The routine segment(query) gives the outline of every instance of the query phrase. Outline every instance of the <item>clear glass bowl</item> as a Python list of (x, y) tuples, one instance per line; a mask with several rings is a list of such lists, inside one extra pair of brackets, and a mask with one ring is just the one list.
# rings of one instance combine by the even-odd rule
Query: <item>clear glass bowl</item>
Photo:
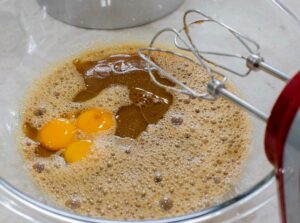
[[(0, 114), (0, 202), (2, 206), (0, 210), (0, 221), (11, 220), (15, 217), (9, 217), (8, 209), (28, 222), (112, 222), (106, 219), (98, 219), (74, 214), (58, 208), (44, 197), (32, 182), (25, 168), (17, 146), (16, 135), (20, 129), (20, 106), (22, 102), (22, 97), (30, 87), (35, 79), (48, 67), (53, 63), (96, 45), (108, 45), (135, 42), (147, 44), (156, 31), (167, 26), (179, 28), (181, 24), (183, 12), (188, 9), (193, 8), (198, 9), (227, 23), (258, 41), (262, 48), (261, 53), (269, 63), (292, 75), (297, 71), (300, 57), (299, 32), (298, 24), (285, 14), (271, 1), (263, 1), (257, 0), (247, 1), (233, 0), (229, 1), (221, 0), (204, 0), (200, 2), (195, 0), (187, 0), (179, 9), (163, 19), (150, 24), (134, 28), (110, 31), (81, 29), (60, 22), (48, 16), (44, 8), (40, 8), (34, 0), (23, 1), (3, 0), (0, 3), (0, 100), (1, 107)], [(275, 200), (276, 196), (274, 175), (272, 167), (267, 160), (264, 153), (263, 142), (265, 124), (251, 117), (253, 129), (252, 142), (249, 158), (245, 164), (244, 170), (234, 189), (228, 196), (228, 200), (210, 208), (174, 218), (158, 220), (153, 222), (258, 222), (277, 221), (278, 217)], [(280, 81), (258, 71), (243, 79), (229, 76), (231, 80), (236, 84), (244, 98), (264, 111), (269, 112), (283, 85)], [(219, 42), (215, 43), (224, 45), (224, 49), (230, 50), (232, 46)], [(162, 43), (170, 44), (166, 38)]]

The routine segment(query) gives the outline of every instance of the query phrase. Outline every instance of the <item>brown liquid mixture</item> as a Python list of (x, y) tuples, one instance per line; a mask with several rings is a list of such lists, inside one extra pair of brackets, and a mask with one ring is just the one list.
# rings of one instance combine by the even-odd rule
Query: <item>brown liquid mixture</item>
[[(73, 62), (78, 72), (83, 76), (86, 88), (86, 89), (78, 93), (75, 97), (73, 101), (78, 102), (86, 101), (98, 95), (102, 90), (114, 85), (123, 85), (127, 87), (129, 91), (129, 97), (133, 104), (120, 108), (117, 113), (117, 128), (115, 133), (117, 136), (126, 137), (137, 138), (141, 132), (145, 130), (148, 124), (154, 124), (158, 122), (168, 110), (169, 106), (172, 104), (173, 96), (168, 92), (151, 81), (150, 77), (146, 69), (146, 63), (136, 54), (120, 54), (118, 55), (114, 55), (99, 61), (81, 61), (77, 59)], [(159, 78), (158, 73), (154, 71), (154, 74), (162, 84), (172, 85), (172, 83), (166, 79)]]
[[(189, 98), (183, 95), (173, 95), (152, 83), (145, 69), (145, 63), (136, 56), (134, 47), (128, 46), (121, 48), (113, 48), (102, 50), (96, 50), (80, 55), (77, 59), (68, 61), (51, 71), (49, 75), (37, 82), (26, 102), (23, 112), (24, 134), (20, 141), (26, 164), (34, 179), (46, 195), (56, 204), (81, 214), (112, 219), (155, 219), (185, 214), (208, 207), (222, 201), (233, 186), (241, 171), (243, 161), (247, 153), (249, 130), (246, 115), (235, 106), (222, 99), (213, 102)], [(117, 120), (116, 127), (107, 132), (86, 136), (94, 139), (93, 154), (78, 162), (67, 165), (59, 153), (49, 152), (40, 146), (36, 139), (36, 133), (45, 123), (53, 118), (75, 116), (82, 110), (99, 107), (104, 108), (113, 112)], [(208, 80), (203, 69), (174, 56), (158, 53), (152, 55), (157, 63), (193, 88), (201, 86)], [(160, 78), (161, 82), (171, 85), (170, 81)]]

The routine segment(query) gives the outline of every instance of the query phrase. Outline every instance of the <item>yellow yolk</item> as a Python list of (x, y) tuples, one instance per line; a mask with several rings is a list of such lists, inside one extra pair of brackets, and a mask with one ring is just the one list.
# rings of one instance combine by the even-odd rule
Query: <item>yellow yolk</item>
[(86, 133), (94, 133), (98, 131), (105, 130), (111, 128), (114, 122), (113, 116), (110, 112), (99, 109), (90, 109), (85, 111), (80, 114), (77, 120), (77, 127), (82, 131)]
[(73, 124), (69, 121), (65, 119), (53, 119), (44, 125), (41, 129), (38, 134), (38, 138), (42, 145), (46, 147), (50, 150), (56, 151), (65, 147), (69, 145), (73, 141), (75, 132), (75, 128)]
[(87, 157), (87, 156), (91, 151), (91, 147), (92, 143), (89, 141), (85, 140), (82, 140), (75, 142), (70, 145), (65, 149), (64, 154), (64, 160), (65, 158), (66, 162), (71, 163), (79, 161), (82, 159)]

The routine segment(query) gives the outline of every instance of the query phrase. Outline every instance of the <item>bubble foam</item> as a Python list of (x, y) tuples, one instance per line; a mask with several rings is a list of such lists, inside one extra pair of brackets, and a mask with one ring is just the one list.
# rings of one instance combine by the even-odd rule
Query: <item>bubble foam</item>
[[(242, 169), (242, 164), (247, 154), (247, 148), (249, 144), (249, 128), (246, 115), (238, 108), (229, 102), (222, 99), (211, 101), (192, 99), (184, 95), (175, 95), (173, 104), (163, 118), (157, 124), (148, 126), (147, 130), (140, 135), (138, 139), (122, 138), (109, 134), (96, 136), (92, 155), (80, 162), (68, 166), (58, 154), (47, 157), (38, 157), (33, 150), (38, 146), (23, 135), (20, 139), (25, 161), (33, 177), (41, 188), (51, 199), (61, 206), (72, 210), (78, 213), (95, 217), (103, 217), (111, 219), (156, 219), (184, 214), (205, 208), (220, 202), (224, 196), (233, 186)], [(38, 129), (49, 120), (92, 107), (102, 107), (112, 111), (115, 115), (119, 107), (131, 104), (127, 88), (123, 86), (112, 86), (104, 90), (97, 97), (82, 103), (71, 102), (75, 95), (85, 87), (82, 77), (76, 70), (70, 60), (54, 69), (47, 75), (37, 82), (26, 100), (23, 112), (23, 121)], [(152, 55), (157, 63), (193, 88), (197, 88), (204, 85), (208, 79), (204, 70), (192, 64), (174, 56), (160, 53)], [(91, 51), (81, 57), (86, 58), (100, 59), (110, 54), (108, 49), (103, 51)], [(127, 52), (133, 52), (135, 48), (125, 48), (111, 49), (111, 53)]]

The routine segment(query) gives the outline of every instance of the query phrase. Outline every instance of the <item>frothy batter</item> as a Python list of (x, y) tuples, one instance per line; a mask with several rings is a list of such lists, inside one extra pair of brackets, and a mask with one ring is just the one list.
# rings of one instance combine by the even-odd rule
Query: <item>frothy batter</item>
[[(88, 96), (82, 93), (89, 89), (86, 79), (87, 72), (92, 75), (97, 65), (101, 64), (97, 72), (112, 76), (111, 71), (101, 72), (101, 68), (106, 67), (105, 61), (113, 55), (122, 59), (121, 65), (128, 65), (125, 54), (132, 59), (135, 52), (135, 47), (126, 47), (92, 51), (85, 53), (58, 66), (36, 83), (25, 104), (23, 112), (23, 123), (26, 123), (27, 131), (21, 138), (21, 147), (27, 167), (40, 188), (52, 200), (60, 206), (81, 214), (112, 219), (155, 219), (180, 215), (203, 209), (221, 201), (230, 190), (241, 172), (242, 163), (247, 153), (249, 130), (246, 115), (237, 107), (222, 99), (211, 101), (192, 99), (183, 95), (176, 95), (156, 89), (158, 100), (148, 94), (150, 103), (165, 103), (156, 106), (164, 109), (162, 113), (153, 114), (134, 101), (131, 87), (123, 83), (117, 83), (104, 87), (99, 87)], [(117, 120), (121, 112), (126, 113), (122, 119), (123, 126), (121, 130), (120, 123), (108, 131), (86, 136), (94, 140), (93, 151), (88, 157), (78, 162), (68, 164), (61, 155), (61, 151), (53, 153), (41, 147), (34, 139), (34, 135), (45, 123), (54, 118), (74, 116), (80, 111), (98, 107), (105, 108), (113, 113)], [(203, 69), (174, 56), (161, 53), (153, 55), (153, 59), (168, 71), (186, 82), (188, 86), (196, 88), (208, 81)], [(129, 130), (123, 131), (126, 126), (136, 126), (132, 124), (137, 119), (142, 120), (137, 126), (144, 123), (144, 127), (127, 135)], [(135, 58), (135, 66), (143, 70), (142, 62)], [(83, 66), (79, 67), (80, 61), (89, 67)], [(135, 105), (136, 113), (129, 107)], [(131, 112), (120, 111), (128, 108)], [(148, 106), (147, 98), (144, 105)], [(99, 84), (103, 83), (98, 78)]]

